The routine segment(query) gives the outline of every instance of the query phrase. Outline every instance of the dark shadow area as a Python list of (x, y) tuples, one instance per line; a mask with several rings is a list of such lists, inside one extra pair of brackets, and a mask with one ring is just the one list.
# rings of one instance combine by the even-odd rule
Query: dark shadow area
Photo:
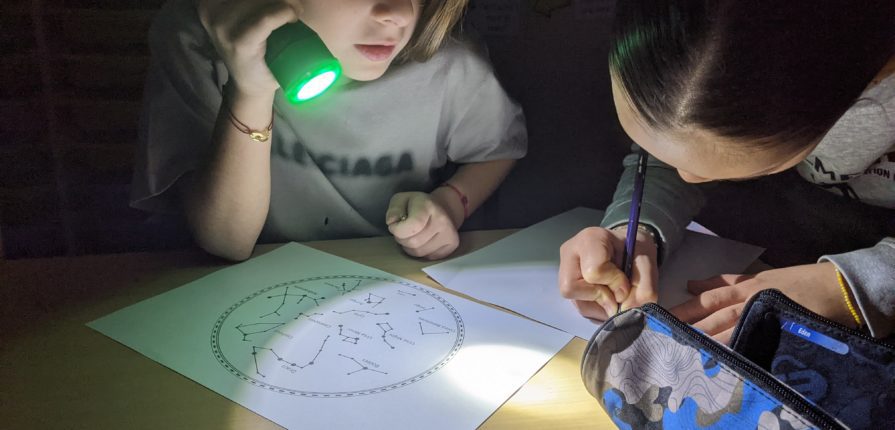
[(822, 255), (846, 252), (875, 245), (883, 237), (895, 235), (895, 210), (872, 206), (831, 193), (807, 182), (794, 171), (787, 172), (749, 182), (724, 182), (702, 186), (708, 197), (708, 204), (696, 220), (721, 236), (768, 248), (761, 260), (776, 267), (813, 263)]

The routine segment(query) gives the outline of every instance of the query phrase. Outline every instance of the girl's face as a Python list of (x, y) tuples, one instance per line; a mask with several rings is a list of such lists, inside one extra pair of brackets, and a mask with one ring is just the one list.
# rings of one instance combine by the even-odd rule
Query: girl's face
[(754, 178), (781, 172), (794, 166), (806, 158), (813, 150), (816, 145), (810, 145), (797, 154), (783, 154), (772, 149), (730, 149), (732, 148), (748, 148), (728, 138), (720, 137), (710, 131), (696, 128), (686, 128), (669, 131), (657, 131), (647, 125), (631, 105), (620, 84), (613, 75), (612, 82), (612, 91), (618, 117), (623, 128), (630, 138), (642, 148), (660, 160), (677, 169), (679, 174), (684, 181), (694, 183), (706, 182), (716, 180), (737, 180)]
[(302, 21), (317, 33), (332, 53), (341, 63), (344, 75), (352, 79), (363, 81), (373, 80), (382, 76), (396, 56), (407, 44), (413, 34), (421, 9), (421, 0), (300, 0), (303, 7), (301, 17)]

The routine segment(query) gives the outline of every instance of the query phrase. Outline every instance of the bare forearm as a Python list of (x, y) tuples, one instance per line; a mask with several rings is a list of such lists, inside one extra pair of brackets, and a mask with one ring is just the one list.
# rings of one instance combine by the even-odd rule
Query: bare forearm
[[(467, 196), (468, 202), (468, 213), (471, 214), (486, 201), (502, 182), (515, 164), (516, 160), (495, 160), (486, 162), (463, 164), (449, 181), (449, 182)], [(464, 208), (455, 192), (447, 187), (441, 187), (432, 192), (435, 198), (444, 202), (454, 223), (458, 228), (464, 222)]]
[(250, 256), (267, 216), (270, 198), (270, 138), (265, 142), (256, 141), (237, 129), (231, 122), (227, 105), (238, 120), (253, 130), (264, 130), (271, 121), (273, 96), (244, 96), (233, 90), (225, 99), (217, 119), (214, 135), (214, 151), (209, 162), (185, 180), (182, 188), (182, 198), (188, 221), (198, 244), (209, 253), (233, 260), (243, 260)]

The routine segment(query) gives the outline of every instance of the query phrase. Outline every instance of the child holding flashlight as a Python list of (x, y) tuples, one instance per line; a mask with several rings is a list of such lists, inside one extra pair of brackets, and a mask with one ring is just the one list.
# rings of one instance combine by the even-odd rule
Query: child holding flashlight
[[(465, 44), (450, 38), (467, 0), (424, 2), (417, 0), (198, 0), (172, 0), (160, 11), (149, 34), (153, 59), (149, 70), (131, 205), (150, 211), (183, 211), (197, 243), (210, 253), (233, 260), (249, 258), (256, 241), (300, 241), (391, 234), (409, 255), (433, 259), (446, 257), (458, 247), (457, 228), (494, 191), (526, 149), (527, 139), (522, 111), (504, 92), (487, 61)], [(299, 20), (315, 31), (342, 66), (343, 77), (333, 90), (307, 103), (292, 106), (280, 95), (278, 85), (264, 61), (266, 39), (275, 28)], [(449, 162), (460, 165), (446, 182), (438, 175)]]

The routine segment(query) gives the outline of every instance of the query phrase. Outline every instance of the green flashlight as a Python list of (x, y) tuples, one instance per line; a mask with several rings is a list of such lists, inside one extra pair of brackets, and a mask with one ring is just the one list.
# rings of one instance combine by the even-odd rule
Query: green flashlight
[(324, 92), (334, 84), (342, 72), (341, 64), (330, 52), (317, 34), (302, 22), (298, 22), (287, 24), (273, 31), (267, 40), (266, 63), (283, 90), (287, 100), (295, 104), (311, 100)]

